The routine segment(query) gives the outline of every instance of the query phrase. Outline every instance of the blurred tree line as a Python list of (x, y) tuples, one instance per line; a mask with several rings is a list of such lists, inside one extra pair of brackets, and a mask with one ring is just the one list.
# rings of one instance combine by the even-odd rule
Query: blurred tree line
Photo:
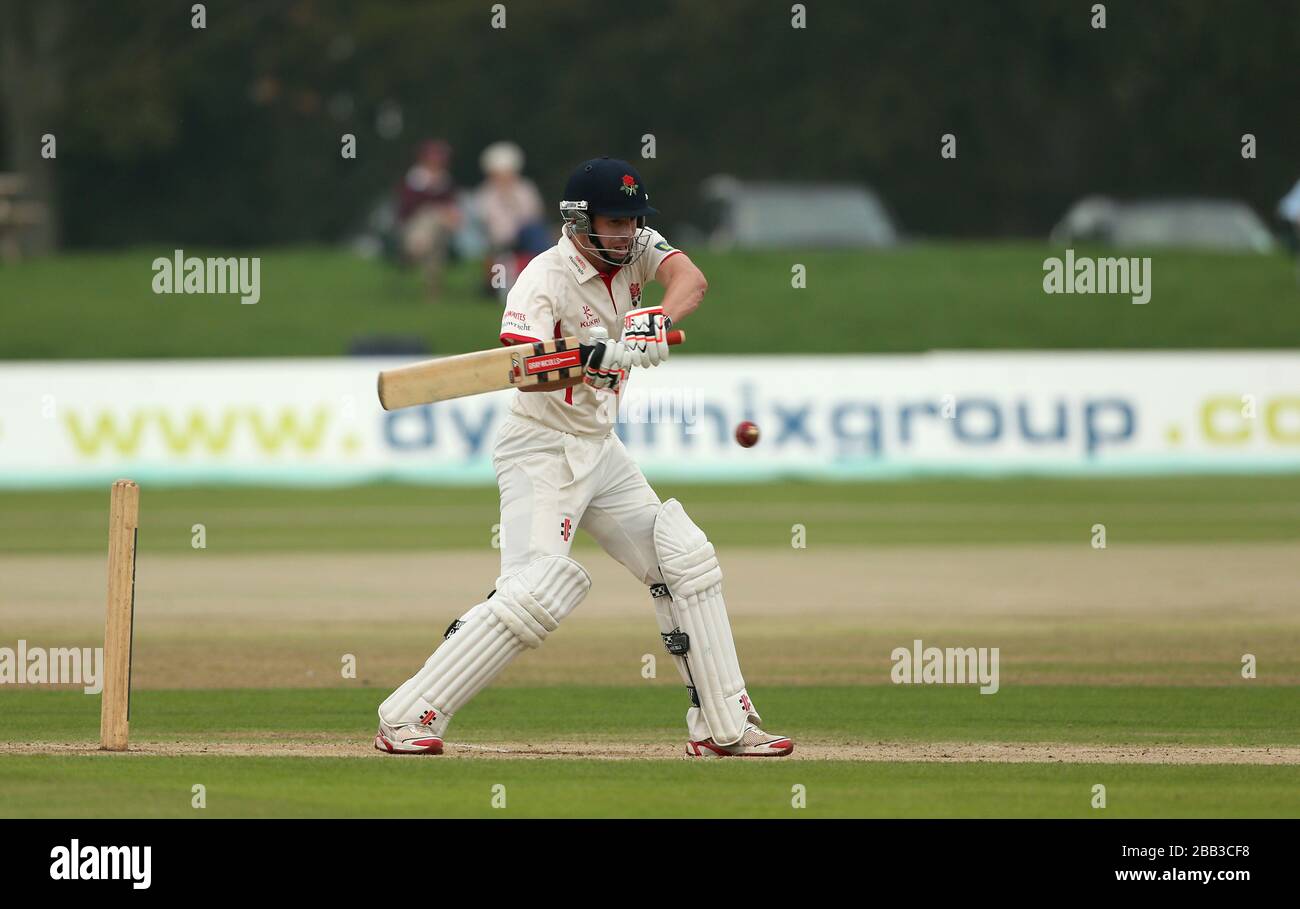
[[(442, 135), (457, 149), (453, 169), (463, 186), (478, 183), (478, 151), (497, 138), (518, 141), (549, 206), (557, 203), (566, 173), (579, 159), (604, 153), (638, 160), (665, 225), (690, 219), (701, 179), (719, 172), (743, 177), (867, 182), (878, 189), (908, 233), (960, 235), (1042, 234), (1080, 195), (1098, 192), (1127, 196), (1193, 193), (1244, 197), (1265, 216), (1300, 174), (1300, 66), (1300, 4), (1270, 0), (1149, 0), (1106, 3), (1106, 29), (1093, 28), (1093, 3), (1058, 0), (807, 1), (807, 28), (791, 28), (791, 3), (774, 0), (666, 0), (653, 4), (614, 4), (592, 0), (505, 0), (506, 28), (494, 30), (492, 3), (305, 0), (206, 3), (206, 28), (195, 29), (190, 0), (0, 0), (0, 168), (28, 173), (34, 193), (54, 204), (62, 242), (76, 247), (151, 242), (234, 245), (329, 240), (351, 232), (401, 177), (420, 139)], [(1241, 159), (1241, 135), (1258, 136), (1258, 159)], [(939, 157), (944, 133), (957, 135), (957, 159)], [(41, 135), (57, 137), (57, 159), (40, 158)], [(357, 159), (340, 157), (342, 134), (357, 136)], [(647, 132), (658, 142), (655, 160), (638, 158)]]

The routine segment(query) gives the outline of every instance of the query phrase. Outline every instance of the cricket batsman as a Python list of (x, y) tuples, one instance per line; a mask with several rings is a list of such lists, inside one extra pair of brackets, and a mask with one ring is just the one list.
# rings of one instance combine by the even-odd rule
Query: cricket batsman
[[(605, 157), (586, 161), (569, 177), (561, 205), (562, 238), (526, 266), (508, 296), (499, 338), (508, 345), (572, 336), (594, 347), (579, 384), (549, 383), (518, 390), (494, 442), (493, 461), (501, 495), (501, 570), (493, 591), (449, 626), (440, 645), (418, 672), (381, 703), (375, 747), (390, 754), (440, 754), (450, 719), (526, 648), (537, 648), (583, 600), (592, 584), (587, 571), (569, 555), (574, 532), (581, 527), (649, 588), (661, 635), (689, 692), (686, 754), (693, 757), (782, 756), (793, 752), (792, 739), (765, 732), (742, 678), (722, 590), (722, 571), (711, 543), (676, 499), (661, 501), (612, 429), (618, 420), (618, 397), (632, 367), (655, 367), (669, 359), (668, 329), (699, 307), (708, 285), (699, 269), (645, 222), (653, 214), (643, 178), (630, 163)], [(652, 279), (665, 286), (662, 306), (642, 306), (642, 288)]]

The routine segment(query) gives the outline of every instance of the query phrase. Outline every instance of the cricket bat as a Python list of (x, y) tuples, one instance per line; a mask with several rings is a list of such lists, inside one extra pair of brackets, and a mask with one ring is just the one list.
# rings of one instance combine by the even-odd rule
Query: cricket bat
[[(592, 349), (592, 345), (584, 345), (575, 337), (566, 337), (538, 342), (521, 344), (429, 360), (380, 372), (378, 379), (378, 395), (384, 410), (392, 410), (509, 388), (518, 388), (558, 381), (566, 385), (576, 385), (582, 381), (583, 369)], [(673, 329), (668, 332), (667, 341), (671, 346), (685, 342), (685, 331)]]

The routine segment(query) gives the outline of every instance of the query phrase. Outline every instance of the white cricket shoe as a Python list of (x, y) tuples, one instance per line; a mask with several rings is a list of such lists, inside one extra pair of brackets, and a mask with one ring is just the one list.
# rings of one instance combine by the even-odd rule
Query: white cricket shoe
[(688, 741), (685, 754), (690, 757), (717, 758), (734, 756), (745, 757), (776, 757), (788, 755), (794, 750), (791, 738), (766, 733), (753, 723), (749, 723), (739, 741), (729, 745), (716, 745), (711, 737), (700, 741)]
[(392, 726), (380, 719), (374, 745), (376, 749), (392, 754), (424, 754), (439, 755), (443, 753), (443, 739), (432, 733), (425, 724), (408, 724)]

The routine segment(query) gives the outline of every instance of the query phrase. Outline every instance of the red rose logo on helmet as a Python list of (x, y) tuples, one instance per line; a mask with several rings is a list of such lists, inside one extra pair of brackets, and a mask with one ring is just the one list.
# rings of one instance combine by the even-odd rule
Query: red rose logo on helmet
[(629, 196), (634, 196), (639, 188), (638, 184), (635, 182), (635, 178), (626, 173), (622, 178), (622, 191)]

